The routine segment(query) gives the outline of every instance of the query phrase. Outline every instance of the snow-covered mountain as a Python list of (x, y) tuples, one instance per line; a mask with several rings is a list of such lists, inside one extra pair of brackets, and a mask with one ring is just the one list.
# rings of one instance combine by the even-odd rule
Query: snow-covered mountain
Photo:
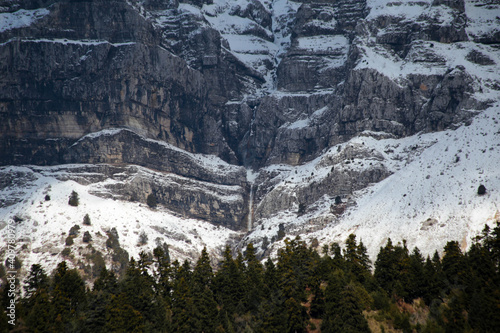
[[(86, 265), (90, 254), (98, 250), (111, 265), (114, 250), (105, 244), (114, 227), (121, 245), (132, 257), (166, 242), (174, 259), (194, 258), (205, 245), (215, 257), (227, 243), (238, 249), (253, 241), (261, 255), (273, 255), (284, 238), (299, 235), (315, 246), (344, 241), (351, 232), (363, 241), (373, 258), (389, 237), (395, 242), (406, 239), (409, 247), (418, 246), (426, 255), (441, 249), (448, 240), (459, 240), (464, 249), (485, 224), (499, 220), (500, 150), (500, 5), (493, 1), (392, 1), (380, 0), (334, 1), (242, 0), (140, 1), (0, 1), (0, 171), (0, 232), (5, 241), (9, 219), (16, 219), (19, 255), (25, 268), (39, 261), (51, 267), (65, 258), (75, 265)], [(73, 245), (64, 245), (73, 225), (81, 226)], [(80, 206), (68, 206), (68, 198), (73, 189), (80, 195)], [(160, 205), (152, 209), (145, 203), (152, 193)], [(87, 230), (93, 238), (89, 244), (81, 239)], [(86, 213), (91, 219), (91, 226), (81, 223)], [(476, 193), (481, 183), (487, 190), (483, 196)]]

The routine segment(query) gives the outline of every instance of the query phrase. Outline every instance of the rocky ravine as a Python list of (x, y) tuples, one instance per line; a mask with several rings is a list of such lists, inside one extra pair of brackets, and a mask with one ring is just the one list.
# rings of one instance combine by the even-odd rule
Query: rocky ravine
[[(369, 148), (360, 143), (345, 145), (360, 135), (390, 140), (470, 125), (472, 117), (492, 107), (499, 98), (500, 84), (498, 45), (500, 38), (500, 24), (495, 14), (499, 4), (470, 1), (337, 1), (239, 0), (161, 1), (155, 0), (77, 1), (0, 1), (0, 165), (49, 165), (83, 164), (87, 171), (68, 177), (82, 184), (96, 184), (124, 173), (123, 182), (107, 186), (106, 195), (119, 200), (145, 200), (149, 193), (155, 193), (160, 203), (172, 212), (241, 231), (275, 221), (271, 229), (294, 221), (297, 212), (329, 211), (336, 197), (341, 197), (347, 207), (332, 212), (338, 215), (354, 203), (354, 194), (391, 176), (396, 171), (387, 164), (384, 150)], [(292, 174), (318, 164), (322, 172), (302, 177), (290, 188)], [(20, 200), (1, 198), (7, 216), (19, 209)], [(319, 214), (308, 216), (315, 230), (332, 221)], [(131, 165), (155, 170), (155, 177), (139, 177)], [(14, 181), (7, 171), (2, 194), (6, 196)]]

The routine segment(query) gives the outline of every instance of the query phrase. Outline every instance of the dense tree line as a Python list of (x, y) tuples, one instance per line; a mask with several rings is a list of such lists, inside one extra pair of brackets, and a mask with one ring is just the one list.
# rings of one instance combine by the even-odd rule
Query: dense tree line
[[(373, 330), (397, 329), (404, 332), (497, 332), (500, 325), (500, 223), (492, 230), (486, 226), (467, 252), (463, 254), (457, 241), (448, 242), (441, 257), (437, 253), (432, 257), (424, 258), (418, 248), (409, 251), (405, 242), (396, 244), (390, 240), (381, 248), (373, 268), (368, 257), (366, 247), (351, 234), (346, 241), (343, 249), (336, 243), (324, 247), (320, 254), (299, 238), (286, 240), (275, 261), (267, 260), (263, 265), (257, 257), (253, 245), (249, 244), (244, 252), (234, 256), (227, 246), (217, 267), (212, 267), (206, 248), (195, 263), (170, 261), (167, 247), (157, 247), (152, 254), (141, 253), (139, 258), (130, 260), (126, 271), (120, 277), (103, 267), (90, 290), (77, 270), (69, 268), (66, 262), (61, 262), (50, 277), (39, 264), (33, 265), (27, 277), (22, 283), (25, 293), (18, 303), (16, 327), (9, 325), (4, 314), (0, 320), (0, 332), (14, 331), (19, 332), (210, 332), (369, 332)], [(8, 300), (4, 288), (0, 293), (3, 310)]]

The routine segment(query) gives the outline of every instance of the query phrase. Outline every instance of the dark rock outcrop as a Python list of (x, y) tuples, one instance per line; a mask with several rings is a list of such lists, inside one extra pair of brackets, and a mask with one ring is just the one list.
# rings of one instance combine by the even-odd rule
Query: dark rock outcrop
[[(499, 28), (479, 29), (480, 17), (466, 9), (485, 10), (499, 8), (495, 2), (487, 3), (441, 0), (405, 3), (391, 2), (385, 8), (369, 8), (365, 0), (304, 0), (275, 11), (271, 3), (251, 0), (245, 5), (229, 2), (223, 6), (208, 0), (118, 0), (110, 1), (0, 0), (0, 13), (7, 23), (0, 28), (0, 165), (86, 163), (125, 164), (138, 165), (178, 177), (167, 186), (159, 185), (145, 177), (124, 192), (142, 198), (150, 192), (156, 192), (159, 202), (180, 213), (241, 228), (248, 212), (248, 189), (243, 166), (257, 169), (274, 164), (298, 165), (318, 157), (329, 147), (344, 142), (365, 131), (383, 132), (387, 136), (402, 137), (420, 132), (443, 130), (465, 121), (488, 104), (486, 99), (476, 100), (473, 95), (481, 89), (474, 74), (462, 63), (450, 61), (443, 50), (450, 46), (483, 43), (463, 55), (472, 66), (495, 66), (496, 57), (489, 57), (485, 48), (498, 45)], [(311, 203), (323, 195), (344, 195), (387, 177), (388, 171), (370, 167), (363, 172), (335, 171), (322, 182), (296, 190), (299, 199)], [(292, 205), (292, 197), (272, 189), (272, 178), (260, 179), (261, 192), (254, 204), (262, 203), (255, 216), (261, 218)], [(228, 197), (237, 196), (236, 201), (213, 199), (220, 196), (213, 187), (230, 186)], [(200, 160), (209, 160), (204, 154), (213, 155), (235, 166), (218, 161), (216, 167), (204, 165)], [(493, 79), (487, 84), (497, 91), (500, 84)], [(121, 129), (101, 136), (107, 129)]]

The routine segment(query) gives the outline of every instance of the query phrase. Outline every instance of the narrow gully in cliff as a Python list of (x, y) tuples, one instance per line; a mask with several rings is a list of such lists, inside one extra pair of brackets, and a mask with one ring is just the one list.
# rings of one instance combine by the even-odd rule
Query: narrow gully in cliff
[(254, 185), (251, 185), (250, 189), (249, 202), (249, 209), (247, 227), (248, 231), (251, 231), (253, 226), (253, 203), (254, 189)]
[(248, 207), (248, 216), (247, 227), (247, 231), (251, 231), (253, 227), (253, 203), (255, 187), (255, 181), (257, 177), (258, 173), (257, 173), (250, 169), (247, 169), (247, 180), (250, 184), (250, 189)]

